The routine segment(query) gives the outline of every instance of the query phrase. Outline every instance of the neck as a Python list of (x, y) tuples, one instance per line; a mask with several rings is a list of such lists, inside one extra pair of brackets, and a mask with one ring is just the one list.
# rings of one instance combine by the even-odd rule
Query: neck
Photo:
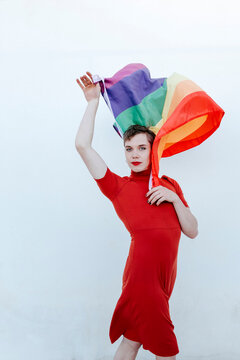
[(143, 170), (138, 172), (134, 171), (131, 168), (131, 171), (130, 178), (135, 179), (149, 179), (149, 178), (151, 171), (151, 164), (150, 162), (147, 168)]

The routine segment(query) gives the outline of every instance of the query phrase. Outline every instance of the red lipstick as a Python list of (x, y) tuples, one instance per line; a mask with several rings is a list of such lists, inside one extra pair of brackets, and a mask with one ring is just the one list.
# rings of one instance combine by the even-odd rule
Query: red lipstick
[(136, 166), (142, 163), (140, 162), (132, 162), (133, 165)]

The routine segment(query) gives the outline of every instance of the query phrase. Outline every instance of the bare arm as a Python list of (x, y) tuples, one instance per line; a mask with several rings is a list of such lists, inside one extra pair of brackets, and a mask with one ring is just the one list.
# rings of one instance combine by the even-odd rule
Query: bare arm
[(191, 238), (195, 238), (198, 234), (198, 222), (195, 216), (192, 214), (190, 209), (186, 206), (184, 204), (178, 195), (173, 191), (165, 187), (160, 185), (153, 188), (146, 193), (147, 198), (149, 195), (148, 201), (151, 205), (156, 202), (157, 206), (164, 201), (168, 201), (172, 203), (174, 207), (180, 223), (182, 231), (185, 235)]
[(87, 72), (90, 76), (91, 80), (86, 76), (79, 77), (85, 86), (82, 85), (79, 79), (76, 80), (79, 85), (83, 91), (88, 104), (76, 135), (75, 142), (75, 146), (77, 150), (87, 167), (93, 178), (97, 179), (102, 178), (105, 174), (107, 170), (107, 166), (105, 162), (97, 152), (91, 146), (93, 137), (95, 121), (96, 114), (99, 103), (100, 87), (99, 83), (93, 85), (91, 73)]
[(182, 203), (181, 199), (177, 196), (175, 201), (173, 201), (173, 204), (179, 220), (181, 227), (183, 233), (187, 236), (191, 238), (195, 238), (198, 234), (198, 222), (196, 218), (191, 212), (191, 210)]

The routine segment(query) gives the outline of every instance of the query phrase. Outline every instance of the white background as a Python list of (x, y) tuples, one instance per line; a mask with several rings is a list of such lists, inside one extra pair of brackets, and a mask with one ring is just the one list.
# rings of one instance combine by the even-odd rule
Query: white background
[[(170, 302), (171, 315), (180, 350), (179, 359), (235, 360), (240, 357), (239, 218), (239, 64), (240, 60), (239, 33), (239, 12), (237, 1), (152, 1), (65, 1), (16, 1), (0, 0), (0, 74), (1, 120), (0, 143), (1, 164), (0, 291), (0, 355), (5, 360), (59, 360), (112, 359), (121, 338), (112, 345), (108, 337), (111, 316), (121, 291), (122, 274), (130, 243), (130, 236), (113, 209), (111, 202), (102, 195), (75, 148), (75, 136), (87, 103), (75, 79), (87, 71), (109, 78), (128, 63), (139, 62), (148, 66), (152, 77), (168, 77), (175, 71), (186, 76), (205, 90), (226, 112), (218, 130), (200, 146), (172, 157), (161, 159), (161, 171), (179, 182), (192, 211), (199, 221), (199, 236), (193, 240), (182, 235), (179, 248), (177, 278)], [(122, 141), (112, 126), (114, 120), (102, 97), (97, 114), (93, 146), (105, 160), (111, 170), (122, 176), (129, 175), (130, 171), (125, 161)], [(153, 359), (154, 355), (141, 348), (138, 359)]]

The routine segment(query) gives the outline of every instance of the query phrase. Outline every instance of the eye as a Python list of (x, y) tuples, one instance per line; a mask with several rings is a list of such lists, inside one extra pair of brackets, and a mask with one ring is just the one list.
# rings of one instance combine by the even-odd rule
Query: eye
[[(146, 150), (146, 147), (145, 146), (141, 146), (140, 149), (142, 149)], [(131, 148), (126, 148), (126, 151), (131, 151)]]

